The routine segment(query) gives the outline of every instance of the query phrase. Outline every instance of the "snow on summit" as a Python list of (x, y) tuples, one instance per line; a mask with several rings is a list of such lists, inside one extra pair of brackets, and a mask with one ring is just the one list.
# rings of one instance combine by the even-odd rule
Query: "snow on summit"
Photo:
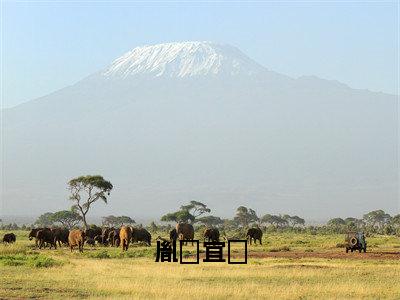
[(178, 42), (176, 43), (168, 43), (139, 47), (135, 48), (118, 58), (107, 68), (101, 73), (106, 77), (112, 77), (125, 78), (133, 75), (146, 74), (156, 76), (185, 77), (201, 75), (217, 74), (230, 75), (251, 75), (266, 70), (233, 46), (217, 44), (210, 42)]

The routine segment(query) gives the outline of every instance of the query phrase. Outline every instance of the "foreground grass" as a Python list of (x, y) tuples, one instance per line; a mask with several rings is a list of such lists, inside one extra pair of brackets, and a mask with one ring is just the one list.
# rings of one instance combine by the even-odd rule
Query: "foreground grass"
[(287, 299), (310, 298), (389, 298), (396, 299), (400, 298), (400, 263), (394, 262), (327, 261), (318, 259), (292, 260), (267, 259), (253, 260), (249, 265), (205, 264), (187, 266), (176, 264), (156, 263), (148, 258), (132, 259), (113, 259), (97, 261), (85, 258), (71, 258), (68, 263), (61, 266), (44, 269), (36, 268), (7, 266), (0, 268), (0, 298), (23, 297), (43, 297), (47, 298), (76, 297), (164, 298), (188, 297), (222, 299), (229, 297), (240, 298), (270, 298)]
[[(154, 263), (154, 247), (131, 247), (127, 253), (122, 254), (120, 249), (98, 247), (94, 248), (86, 247), (84, 254), (70, 253), (67, 248), (37, 251), (25, 237), (23, 232), (18, 232), (18, 243), (11, 246), (0, 245), (0, 298), (135, 298), (173, 298), (184, 297), (212, 299), (241, 298), (253, 299), (270, 298), (280, 299), (321, 298), (366, 298), (375, 299), (379, 298), (400, 299), (400, 260), (367, 260), (304, 258), (300, 259), (286, 258), (249, 258), (248, 265), (229, 265), (225, 263), (200, 263), (200, 265), (181, 265), (177, 263)], [(338, 237), (332, 236), (311, 236), (288, 234), (266, 236), (262, 246), (250, 247), (250, 254), (273, 250), (285, 246), (289, 247), (285, 251), (328, 251), (343, 252), (341, 248), (336, 248)], [(390, 237), (375, 237), (368, 240), (375, 244), (372, 249), (395, 251), (400, 244), (399, 239)], [(33, 264), (35, 260), (46, 263)], [(8, 263), (14, 259), (17, 263)]]

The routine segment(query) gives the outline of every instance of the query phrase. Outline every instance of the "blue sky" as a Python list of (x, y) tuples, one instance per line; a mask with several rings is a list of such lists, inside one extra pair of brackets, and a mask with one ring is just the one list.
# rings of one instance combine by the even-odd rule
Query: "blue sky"
[(290, 76), (313, 75), (328, 79), (336, 79), (353, 87), (398, 94), (398, 2), (276, 2), (205, 3), (195, 2), (188, 3), (158, 2), (70, 2), (21, 2), (7, 1), (2, 3), (3, 107), (10, 107), (46, 94), (73, 83), (107, 65), (114, 59), (135, 46), (173, 41), (206, 40), (232, 44), (267, 68)]

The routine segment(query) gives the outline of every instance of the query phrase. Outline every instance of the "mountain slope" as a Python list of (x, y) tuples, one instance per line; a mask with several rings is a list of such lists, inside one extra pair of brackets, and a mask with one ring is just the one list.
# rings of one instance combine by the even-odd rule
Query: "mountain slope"
[(247, 205), (261, 212), (292, 213), (315, 218), (337, 215), (359, 215), (370, 209), (382, 208), (392, 212), (397, 209), (397, 155), (396, 132), (397, 104), (395, 96), (352, 89), (344, 85), (312, 77), (293, 79), (265, 69), (234, 48), (207, 43), (190, 42), (137, 48), (113, 62), (110, 66), (67, 88), (4, 112), (4, 157), (3, 214), (37, 213), (68, 207), (66, 185), (69, 178), (83, 174), (100, 173), (113, 182), (115, 190), (107, 207), (99, 205), (93, 213), (122, 213), (134, 216), (155, 216), (174, 209), (185, 201), (196, 199), (208, 203), (217, 214), (230, 215), (238, 205)]

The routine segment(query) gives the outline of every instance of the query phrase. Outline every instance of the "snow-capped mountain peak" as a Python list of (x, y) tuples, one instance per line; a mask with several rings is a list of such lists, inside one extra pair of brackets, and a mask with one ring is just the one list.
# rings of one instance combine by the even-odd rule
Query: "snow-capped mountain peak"
[(249, 58), (236, 48), (229, 45), (223, 45), (210, 42), (178, 42), (176, 43), (168, 43), (139, 47), (135, 48), (118, 58), (107, 68), (102, 72), (102, 76), (109, 77), (126, 78), (135, 75), (146, 74), (155, 76), (182, 77), (187, 77), (201, 75), (249, 75), (256, 74), (265, 70), (264, 68)]

